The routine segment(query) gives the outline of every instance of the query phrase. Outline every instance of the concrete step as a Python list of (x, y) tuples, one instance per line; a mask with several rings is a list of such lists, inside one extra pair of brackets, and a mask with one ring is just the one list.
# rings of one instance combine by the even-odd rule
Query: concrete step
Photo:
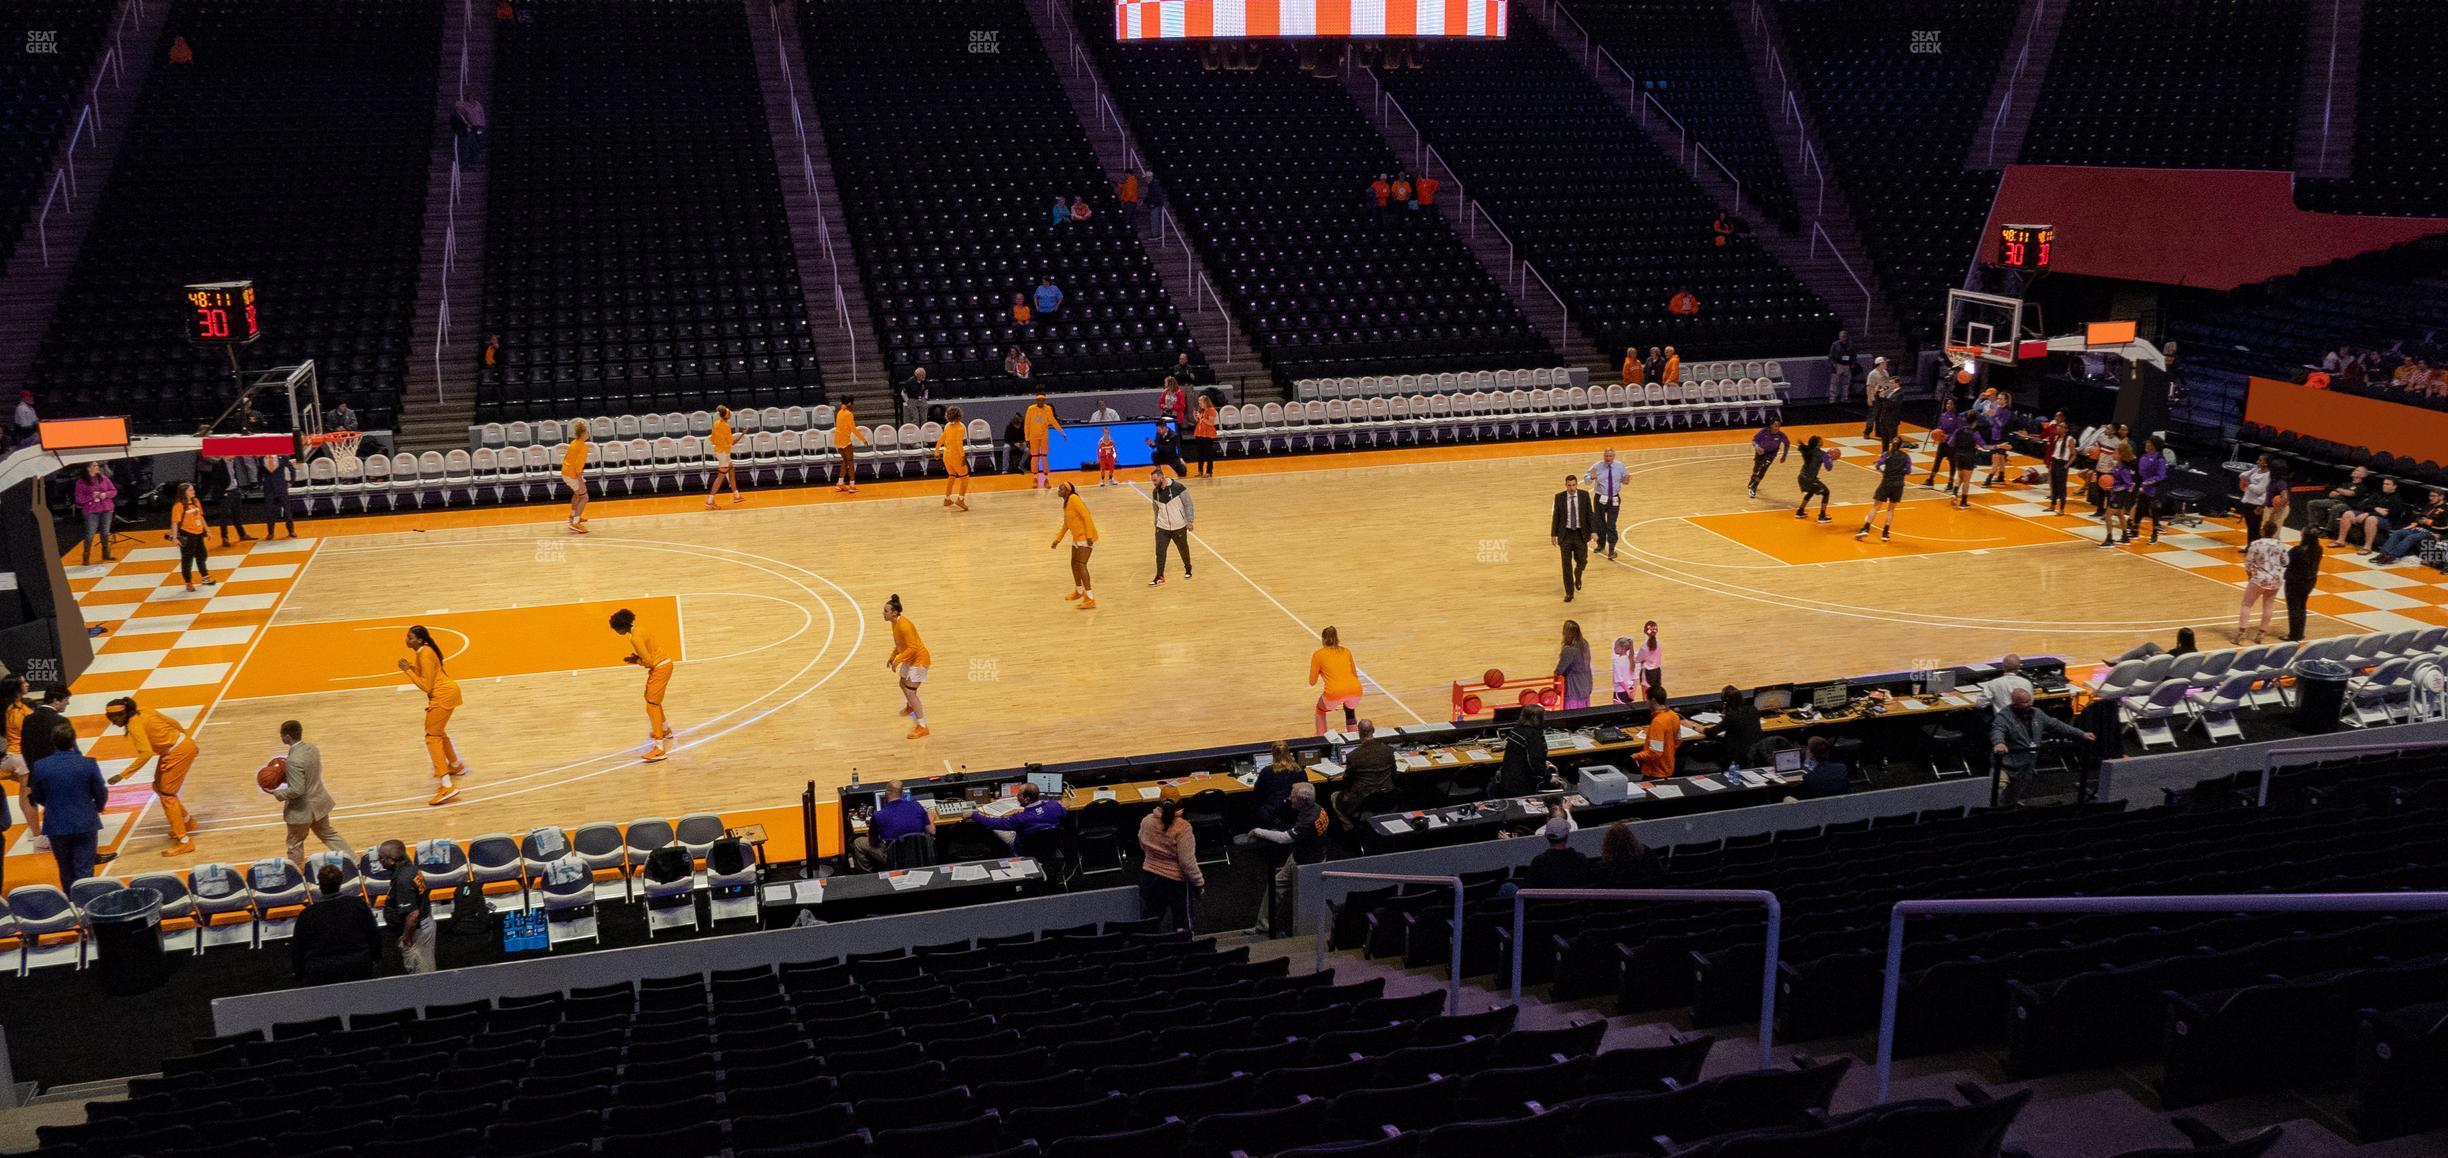
[(862, 408), (888, 404), (890, 383), (877, 343), (869, 303), (845, 226), (825, 138), (810, 99), (798, 23), (793, 7), (756, 0), (743, 0), (804, 298), (804, 303), (828, 396), (849, 399)]
[(496, 25), (489, 11), (480, 14), (448, 8), (443, 22), (440, 58), (444, 63), (435, 98), (436, 138), (430, 164), (418, 297), (412, 314), (407, 376), (398, 421), (400, 451), (416, 453), (465, 447), (465, 428), (474, 420), (476, 379), (481, 359), (481, 291), (489, 174), (472, 151), (464, 156), (451, 127), (462, 95), (490, 105)]

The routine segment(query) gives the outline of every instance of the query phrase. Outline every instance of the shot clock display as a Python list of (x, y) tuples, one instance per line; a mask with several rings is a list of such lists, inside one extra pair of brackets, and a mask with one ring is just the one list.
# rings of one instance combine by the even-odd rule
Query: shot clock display
[(201, 344), (242, 344), (252, 342), (260, 336), (256, 291), (251, 280), (190, 284), (182, 292), (188, 338)]
[(1996, 264), (2002, 268), (2035, 271), (2044, 271), (2050, 268), (2055, 229), (2050, 225), (2008, 224), (2000, 227)]

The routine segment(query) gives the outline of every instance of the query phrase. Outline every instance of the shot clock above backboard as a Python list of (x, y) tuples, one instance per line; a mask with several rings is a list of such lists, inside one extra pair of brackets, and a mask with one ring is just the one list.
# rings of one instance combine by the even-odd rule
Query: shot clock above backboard
[(2002, 268), (2037, 272), (2049, 270), (2055, 234), (2053, 225), (2007, 224), (2000, 226), (1995, 264)]
[(242, 344), (252, 342), (260, 336), (256, 291), (250, 279), (224, 282), (191, 284), (184, 287), (182, 294), (187, 336), (193, 342), (211, 344)]
[(1510, 0), (1115, 0), (1116, 36), (1120, 41), (1243, 40), (1294, 38), (1504, 38), (1507, 34)]

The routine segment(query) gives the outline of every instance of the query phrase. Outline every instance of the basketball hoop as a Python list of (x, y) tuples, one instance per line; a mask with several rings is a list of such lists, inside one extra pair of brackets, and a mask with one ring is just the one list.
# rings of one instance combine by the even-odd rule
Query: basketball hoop
[(322, 447), (328, 449), (334, 458), (335, 465), (344, 470), (353, 469), (359, 465), (358, 447), (361, 439), (360, 431), (334, 431), (309, 435), (306, 441), (310, 447)]

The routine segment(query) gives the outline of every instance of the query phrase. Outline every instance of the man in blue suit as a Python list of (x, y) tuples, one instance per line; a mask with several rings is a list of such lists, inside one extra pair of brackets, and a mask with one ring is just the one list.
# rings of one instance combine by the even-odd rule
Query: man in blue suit
[(1800, 796), (1804, 799), (1816, 799), (1843, 795), (1847, 791), (1850, 773), (1849, 766), (1829, 759), (1831, 743), (1824, 736), (1811, 736), (1806, 743), (1805, 770)]
[(63, 722), (55, 728), (56, 751), (31, 766), (27, 791), (29, 802), (43, 809), (43, 835), (49, 837), (63, 891), (77, 881), (93, 875), (101, 817), (109, 801), (108, 788), (96, 762), (79, 751), (73, 727)]

